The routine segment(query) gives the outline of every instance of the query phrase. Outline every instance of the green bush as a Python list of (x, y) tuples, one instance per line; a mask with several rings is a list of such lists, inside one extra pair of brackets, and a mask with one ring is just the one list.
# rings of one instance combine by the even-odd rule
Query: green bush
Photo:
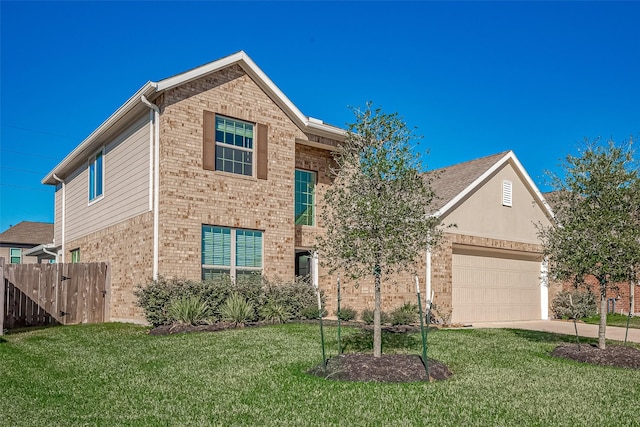
[(184, 296), (171, 300), (167, 312), (169, 319), (174, 322), (195, 325), (206, 323), (209, 316), (209, 308), (202, 300), (200, 296), (194, 295), (190, 295), (188, 296)]
[(594, 293), (589, 290), (574, 289), (572, 290), (562, 290), (552, 299), (551, 309), (554, 314), (555, 318), (562, 319), (578, 319), (595, 315), (597, 311), (596, 297)]
[[(264, 292), (267, 300), (282, 305), (290, 314), (292, 319), (317, 318), (317, 297), (315, 289), (309, 282), (300, 277), (298, 277), (292, 281), (281, 283), (274, 281), (265, 280)], [(313, 311), (315, 308), (315, 317), (309, 317), (310, 313), (309, 310)], [(321, 297), (324, 303), (324, 297), (321, 293)]]
[(418, 309), (417, 305), (409, 303), (404, 303), (403, 305), (397, 308), (390, 313), (391, 321), (392, 325), (407, 325), (415, 323), (419, 321), (419, 316)]
[(225, 302), (234, 293), (243, 297), (245, 301), (260, 311), (269, 301), (282, 307), (281, 314), (289, 313), (289, 318), (299, 319), (308, 318), (309, 314), (306, 310), (315, 308), (317, 317), (317, 298), (315, 290), (309, 283), (299, 278), (289, 282), (268, 281), (259, 274), (239, 275), (234, 284), (229, 275), (224, 275), (217, 278), (204, 281), (195, 281), (174, 278), (170, 279), (161, 277), (145, 286), (137, 286), (134, 292), (138, 300), (138, 304), (143, 310), (147, 321), (154, 326), (169, 324), (173, 321), (168, 314), (168, 309), (172, 301), (182, 297), (197, 296), (208, 307), (209, 319), (214, 322), (221, 320), (220, 309)]
[(145, 287), (137, 286), (134, 293), (138, 299), (137, 303), (143, 310), (147, 321), (154, 326), (171, 323), (168, 312), (171, 301), (180, 297), (192, 296), (193, 295), (202, 297), (202, 301), (211, 309), (216, 308), (216, 305), (211, 303), (203, 294), (203, 283), (178, 278), (168, 279), (160, 276), (157, 280), (153, 281)]
[[(368, 325), (372, 325), (374, 322), (374, 310), (365, 309), (361, 314), (361, 319), (364, 323)], [(390, 323), (390, 315), (383, 311), (382, 310), (380, 314), (381, 316), (381, 324), (385, 324)]]
[(354, 320), (357, 316), (357, 311), (354, 309), (350, 307), (341, 307), (340, 312), (336, 312), (335, 315), (342, 321), (349, 321)]
[(247, 301), (244, 297), (237, 293), (233, 293), (220, 308), (219, 312), (223, 320), (232, 322), (239, 326), (243, 326), (254, 319), (255, 315), (253, 304)]
[(283, 305), (279, 303), (272, 301), (268, 301), (260, 310), (260, 318), (268, 322), (277, 323), (284, 323), (290, 319), (291, 315)]
[[(301, 310), (300, 315), (300, 319), (307, 319), (311, 320), (318, 319), (320, 314), (320, 310), (318, 309), (317, 304), (314, 306), (312, 305), (305, 308)], [(325, 310), (323, 310), (322, 315), (322, 317), (328, 316), (328, 312)]]

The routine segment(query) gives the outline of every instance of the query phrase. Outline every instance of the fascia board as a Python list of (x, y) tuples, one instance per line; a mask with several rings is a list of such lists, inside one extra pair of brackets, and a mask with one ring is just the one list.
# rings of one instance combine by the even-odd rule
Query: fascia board
[(542, 194), (539, 189), (533, 181), (513, 152), (510, 152), (512, 161), (513, 161), (517, 168), (524, 178), (529, 187), (533, 190), (540, 202), (544, 207), (549, 218), (554, 220), (555, 215), (552, 209)]
[(134, 107), (140, 104), (140, 95), (149, 96), (156, 92), (156, 85), (152, 82), (148, 82), (142, 87), (120, 107), (71, 152), (56, 166), (41, 180), (42, 184), (56, 185), (57, 181), (53, 177), (54, 174), (59, 175), (63, 175), (67, 168), (75, 162), (78, 155), (90, 148), (93, 143), (102, 135), (121, 119), (127, 115)]

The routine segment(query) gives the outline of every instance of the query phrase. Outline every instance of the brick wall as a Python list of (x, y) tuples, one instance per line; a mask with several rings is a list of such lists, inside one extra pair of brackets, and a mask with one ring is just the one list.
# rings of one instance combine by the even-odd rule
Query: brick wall
[(67, 242), (66, 247), (69, 251), (80, 248), (80, 262), (109, 262), (111, 278), (110, 309), (111, 321), (121, 320), (125, 321), (144, 322), (144, 317), (142, 311), (136, 304), (136, 299), (133, 293), (135, 286), (147, 284), (152, 276), (153, 220), (152, 213), (148, 212), (78, 239)]
[[(239, 66), (232, 66), (214, 74), (167, 91), (159, 104), (161, 109), (160, 224), (160, 237), (159, 272), (164, 275), (199, 279), (201, 275), (201, 225), (206, 224), (260, 230), (264, 231), (264, 273), (270, 277), (278, 276), (284, 279), (292, 279), (295, 271), (294, 172), (296, 165), (296, 138), (306, 140), (306, 136)], [(268, 180), (263, 180), (221, 172), (204, 170), (202, 162), (203, 126), (203, 113), (206, 110), (253, 123), (266, 124), (268, 128)], [(321, 186), (327, 182), (327, 158), (323, 150), (301, 148), (304, 153), (297, 163), (308, 169), (318, 171)]]

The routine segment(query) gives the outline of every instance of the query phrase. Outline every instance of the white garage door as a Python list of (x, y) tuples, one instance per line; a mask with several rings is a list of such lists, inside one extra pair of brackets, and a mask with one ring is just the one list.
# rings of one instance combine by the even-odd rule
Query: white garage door
[(486, 255), (457, 253), (453, 253), (452, 303), (453, 307), (452, 322), (459, 323), (501, 321), (532, 320), (541, 318), (540, 262), (533, 260), (529, 257), (504, 254), (497, 256), (490, 254)]

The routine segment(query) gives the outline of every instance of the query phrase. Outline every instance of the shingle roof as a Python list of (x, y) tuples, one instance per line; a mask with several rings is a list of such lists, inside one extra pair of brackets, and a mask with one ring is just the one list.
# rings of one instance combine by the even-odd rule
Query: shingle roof
[(465, 162), (428, 172), (426, 176), (432, 179), (431, 186), (437, 197), (434, 201), (433, 207), (435, 211), (439, 210), (468, 187), (478, 178), (486, 172), (510, 151), (506, 151), (500, 153)]
[(31, 244), (35, 245), (53, 242), (54, 234), (54, 224), (50, 223), (24, 221), (0, 233), (0, 243), (8, 243)]

